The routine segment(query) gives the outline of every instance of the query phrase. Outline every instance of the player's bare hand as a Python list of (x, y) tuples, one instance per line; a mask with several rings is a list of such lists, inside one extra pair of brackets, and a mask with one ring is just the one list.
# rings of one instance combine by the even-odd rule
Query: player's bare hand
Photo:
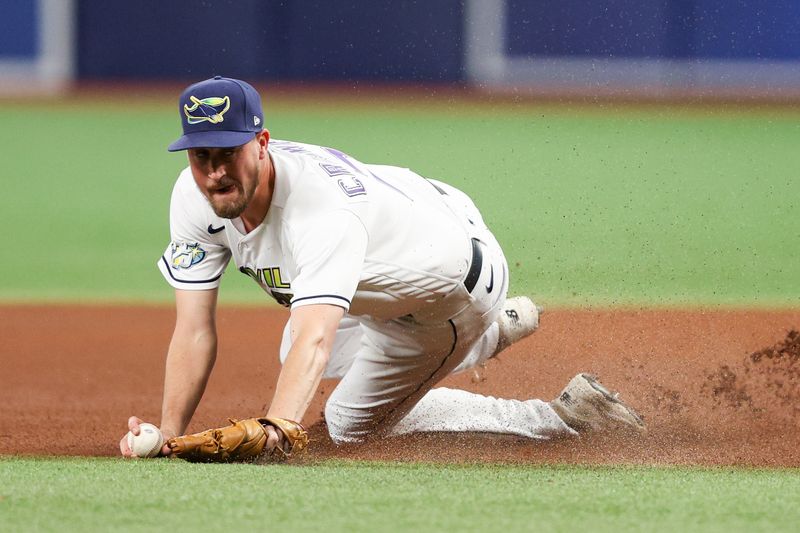
[(265, 425), (267, 435), (267, 439), (265, 447), (265, 451), (270, 454), (274, 449), (282, 444), (282, 434), (272, 426)]
[[(165, 456), (169, 456), (172, 452), (167, 443), (172, 438), (175, 436), (174, 432), (167, 430), (161, 432), (164, 439), (164, 443), (158, 455)], [(122, 437), (119, 444), (121, 455), (128, 458), (138, 457), (130, 448), (128, 443), (127, 434)], [(138, 436), (140, 433), (140, 425), (145, 421), (135, 416), (131, 416), (128, 420), (128, 428), (131, 433)]]
[[(121, 439), (119, 444), (121, 455), (124, 457), (135, 457), (128, 444), (127, 439), (127, 432)], [(128, 420), (128, 425), (129, 431), (135, 435), (139, 434), (140, 430), (139, 425), (144, 422), (136, 416), (131, 416)]]

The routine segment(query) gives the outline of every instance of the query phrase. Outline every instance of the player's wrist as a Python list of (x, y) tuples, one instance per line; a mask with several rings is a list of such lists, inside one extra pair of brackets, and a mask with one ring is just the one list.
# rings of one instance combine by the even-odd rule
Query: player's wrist
[(169, 439), (183, 434), (184, 430), (181, 430), (177, 424), (162, 421), (162, 423), (159, 428), (165, 440), (169, 440)]

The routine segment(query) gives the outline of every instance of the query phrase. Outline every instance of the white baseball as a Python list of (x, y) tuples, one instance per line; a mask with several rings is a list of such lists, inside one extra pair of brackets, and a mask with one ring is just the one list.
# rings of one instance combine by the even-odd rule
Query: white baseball
[(127, 438), (127, 442), (133, 454), (141, 458), (148, 458), (157, 456), (164, 443), (163, 437), (159, 429), (151, 423), (142, 423), (140, 426), (140, 432), (138, 436), (128, 431)]

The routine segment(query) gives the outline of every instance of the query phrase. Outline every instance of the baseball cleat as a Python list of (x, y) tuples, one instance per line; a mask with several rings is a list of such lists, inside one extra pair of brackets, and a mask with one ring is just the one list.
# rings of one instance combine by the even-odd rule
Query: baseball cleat
[(507, 299), (501, 310), (500, 315), (497, 321), (499, 325), (499, 340), (495, 355), (509, 346), (530, 335), (538, 328), (540, 315), (542, 312), (542, 308), (534, 304), (532, 300), (525, 296), (521, 296)]
[(553, 409), (566, 424), (580, 433), (591, 431), (632, 430), (642, 434), (646, 432), (646, 427), (642, 419), (637, 413), (618, 398), (618, 393), (613, 393), (598, 382), (595, 376), (589, 374), (581, 373), (571, 379), (559, 396), (550, 403)]

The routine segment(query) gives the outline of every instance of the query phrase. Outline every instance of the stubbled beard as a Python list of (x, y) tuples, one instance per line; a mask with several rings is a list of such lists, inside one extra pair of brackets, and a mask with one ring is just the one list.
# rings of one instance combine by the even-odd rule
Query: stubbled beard
[(246, 208), (253, 196), (255, 188), (246, 192), (240, 183), (233, 183), (233, 185), (239, 193), (235, 199), (222, 202), (218, 202), (213, 199), (213, 195), (207, 199), (214, 213), (221, 218), (232, 219), (239, 217)]

